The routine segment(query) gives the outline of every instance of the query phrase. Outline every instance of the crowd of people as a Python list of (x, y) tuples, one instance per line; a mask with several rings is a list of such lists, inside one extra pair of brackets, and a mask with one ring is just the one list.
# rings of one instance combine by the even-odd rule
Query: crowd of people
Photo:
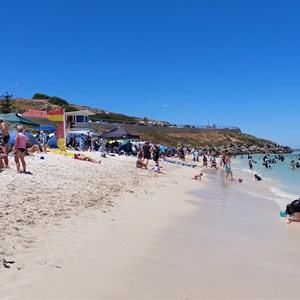
[[(103, 157), (108, 153), (117, 153), (120, 155), (130, 155), (136, 157), (136, 167), (149, 170), (149, 161), (153, 159), (154, 165), (150, 170), (161, 174), (160, 160), (166, 157), (172, 157), (184, 161), (191, 156), (194, 162), (200, 162), (199, 167), (205, 169), (209, 167), (218, 171), (218, 167), (224, 169), (225, 178), (233, 180), (233, 171), (231, 165), (231, 156), (229, 152), (220, 153), (213, 148), (187, 147), (180, 145), (177, 148), (173, 147), (169, 147), (159, 144), (152, 144), (148, 141), (144, 142), (137, 142), (129, 141), (123, 142), (115, 141), (111, 142), (102, 140), (92, 136), (89, 131), (86, 135), (82, 134), (77, 136), (72, 136), (68, 137), (66, 145), (69, 149), (83, 151), (100, 151)], [(9, 161), (8, 156), (11, 151), (13, 154), (17, 173), (31, 174), (27, 169), (27, 165), (25, 159), (26, 155), (34, 155), (34, 153), (42, 152), (47, 153), (47, 144), (49, 140), (49, 136), (43, 130), (36, 135), (36, 139), (39, 141), (40, 145), (30, 143), (21, 125), (17, 125), (17, 131), (13, 143), (9, 142), (11, 139), (8, 125), (4, 120), (0, 118), (1, 139), (0, 140), (0, 171), (5, 168), (9, 168)], [(296, 222), (300, 222), (300, 198), (287, 205), (286, 212), (286, 223)], [(263, 158), (263, 164), (266, 168), (270, 168), (270, 165), (276, 163), (276, 160), (284, 161), (284, 155), (275, 156), (272, 160), (267, 153)], [(101, 161), (92, 158), (81, 153), (74, 153), (74, 159), (96, 163), (101, 163)], [(255, 162), (251, 155), (248, 155), (248, 164), (251, 171)], [(203, 173), (201, 172), (191, 178), (200, 181)], [(291, 168), (299, 167), (294, 159), (291, 162)], [(254, 174), (255, 181), (261, 181), (262, 179), (258, 174)], [(238, 182), (242, 183), (242, 178), (239, 178)]]

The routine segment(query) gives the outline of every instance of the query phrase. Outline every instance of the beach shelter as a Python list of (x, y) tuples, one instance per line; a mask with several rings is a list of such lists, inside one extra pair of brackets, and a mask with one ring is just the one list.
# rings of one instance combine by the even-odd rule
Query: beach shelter
[(52, 136), (49, 140), (47, 144), (48, 146), (49, 147), (53, 149), (53, 148), (58, 149), (57, 143), (57, 139), (55, 134), (54, 136)]
[(40, 126), (38, 127), (33, 129), (33, 130), (40, 131), (56, 131), (56, 127), (49, 125), (42, 125), (44, 126)]
[(99, 136), (100, 138), (107, 139), (116, 139), (114, 140), (123, 139), (130, 139), (139, 138), (139, 136), (130, 133), (126, 130), (118, 126), (118, 127), (115, 128)]
[(39, 126), (39, 124), (32, 121), (28, 119), (27, 119), (20, 115), (15, 113), (9, 113), (7, 114), (0, 114), (0, 118), (2, 118), (5, 122), (17, 124), (22, 124), (35, 126)]
[[(31, 134), (25, 131), (22, 132), (26, 135), (28, 141), (30, 142), (30, 146), (32, 146), (36, 144), (39, 147), (40, 151), (44, 151), (43, 150), (38, 140)], [(10, 139), (8, 143), (9, 144), (14, 145), (15, 143), (15, 139), (16, 135), (18, 132), (17, 130), (9, 131)]]

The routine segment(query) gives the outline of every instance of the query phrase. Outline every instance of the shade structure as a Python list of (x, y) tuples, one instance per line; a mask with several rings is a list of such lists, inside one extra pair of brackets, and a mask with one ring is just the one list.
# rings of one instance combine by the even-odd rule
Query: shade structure
[(38, 127), (33, 129), (33, 130), (40, 131), (56, 131), (56, 127), (49, 125), (42, 125), (44, 126), (40, 126)]
[[(22, 132), (26, 135), (28, 141), (30, 142), (30, 146), (32, 146), (36, 144), (39, 147), (40, 151), (44, 151), (43, 150), (38, 140), (31, 134), (25, 131)], [(15, 143), (15, 139), (16, 135), (18, 132), (17, 130), (9, 131), (10, 139), (8, 143), (9, 144), (14, 145)]]
[(99, 136), (100, 138), (107, 139), (130, 139), (139, 138), (139, 135), (135, 135), (130, 133), (126, 130), (118, 126), (118, 127), (115, 128)]
[(56, 135), (52, 136), (49, 140), (47, 144), (49, 146), (47, 147), (53, 148), (57, 148), (58, 150), (57, 141)]
[(32, 121), (23, 117), (24, 116), (19, 115), (15, 113), (9, 113), (7, 114), (0, 114), (0, 118), (2, 118), (5, 122), (17, 124), (22, 124), (35, 126), (39, 126), (39, 124)]

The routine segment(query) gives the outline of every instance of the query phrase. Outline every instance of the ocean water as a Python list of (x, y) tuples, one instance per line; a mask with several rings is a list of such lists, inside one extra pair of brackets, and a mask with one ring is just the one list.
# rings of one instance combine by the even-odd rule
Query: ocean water
[[(267, 168), (262, 164), (264, 155), (252, 155), (253, 160), (257, 162), (253, 164), (253, 168), (251, 171), (248, 164), (248, 155), (241, 156), (237, 156), (233, 166), (241, 170), (246, 173), (254, 174), (258, 174), (263, 180), (265, 184), (263, 185), (266, 187), (267, 191), (268, 198), (273, 200), (278, 203), (281, 207), (285, 207), (286, 204), (300, 197), (300, 168), (291, 169), (291, 160), (293, 159), (300, 164), (300, 149), (295, 149), (293, 153), (289, 154), (283, 154), (285, 159), (283, 162), (276, 159), (276, 163), (270, 164), (271, 168)], [(276, 154), (270, 154), (270, 159), (275, 158)], [(254, 195), (257, 191), (253, 190)]]

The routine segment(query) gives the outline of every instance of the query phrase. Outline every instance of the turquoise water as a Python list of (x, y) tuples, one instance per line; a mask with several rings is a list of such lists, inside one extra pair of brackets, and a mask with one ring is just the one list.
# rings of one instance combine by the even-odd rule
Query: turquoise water
[[(291, 160), (294, 159), (295, 161), (300, 163), (300, 160), (298, 160), (298, 155), (300, 158), (300, 149), (296, 149), (293, 153), (289, 154), (284, 154), (285, 161), (283, 162), (276, 159), (276, 163), (270, 164), (272, 168), (266, 168), (262, 164), (264, 155), (252, 155), (253, 159), (258, 163), (253, 163), (253, 168), (251, 171), (248, 164), (248, 158), (247, 154), (242, 157), (236, 157), (235, 166), (245, 172), (256, 174), (262, 177), (263, 181), (268, 183), (268, 188), (270, 193), (269, 196), (275, 200), (279, 198), (288, 200), (288, 201), (296, 199), (300, 197), (300, 168), (291, 169)], [(275, 158), (275, 155), (270, 155), (270, 159)]]

